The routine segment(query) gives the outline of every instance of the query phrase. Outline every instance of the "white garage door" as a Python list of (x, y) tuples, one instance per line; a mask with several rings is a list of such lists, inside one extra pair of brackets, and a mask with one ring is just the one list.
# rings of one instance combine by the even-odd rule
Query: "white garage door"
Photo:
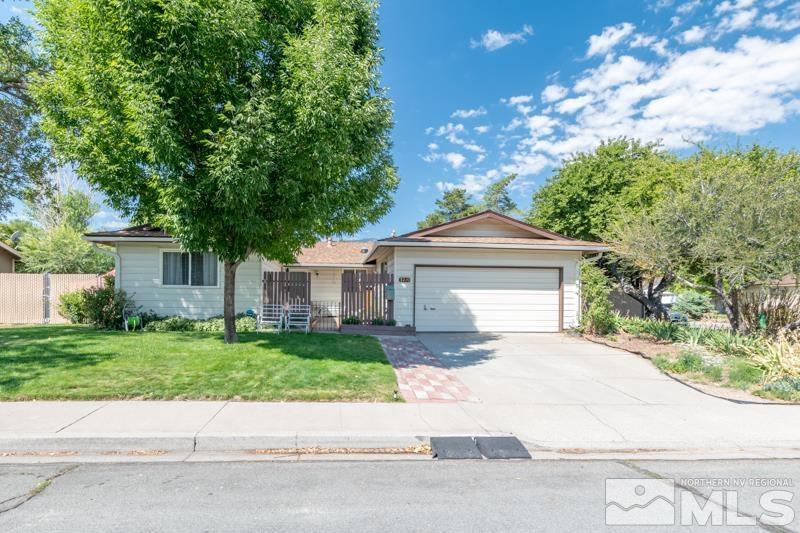
[(499, 268), (419, 267), (416, 271), (415, 292), (415, 324), (418, 331), (534, 332), (559, 332), (559, 270), (553, 269)]

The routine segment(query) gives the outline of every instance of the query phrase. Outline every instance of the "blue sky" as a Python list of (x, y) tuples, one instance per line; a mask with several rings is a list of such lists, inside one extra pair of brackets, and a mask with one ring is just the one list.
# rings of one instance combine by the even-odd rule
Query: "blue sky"
[[(601, 139), (623, 135), (662, 141), (668, 149), (686, 152), (694, 141), (715, 145), (758, 142), (784, 149), (796, 148), (800, 111), (800, 3), (796, 0), (684, 0), (555, 2), (458, 0), (384, 0), (379, 11), (384, 53), (383, 80), (395, 105), (394, 156), (401, 180), (394, 209), (380, 223), (361, 232), (359, 237), (374, 238), (409, 230), (432, 209), (435, 199), (448, 187), (463, 187), (478, 198), (487, 184), (511, 171), (520, 174), (512, 193), (522, 209), (529, 208), (531, 192), (545, 181), (559, 161), (575, 151), (592, 149)], [(107, 209), (95, 221), (96, 226), (117, 227), (124, 223)], [(0, 3), (0, 20), (30, 4), (15, 2)]]

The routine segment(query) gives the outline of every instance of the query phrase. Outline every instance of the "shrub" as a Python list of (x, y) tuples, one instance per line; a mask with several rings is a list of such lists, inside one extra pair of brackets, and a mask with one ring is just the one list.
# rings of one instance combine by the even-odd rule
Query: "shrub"
[(681, 373), (696, 372), (702, 370), (703, 366), (703, 359), (701, 354), (688, 350), (683, 350), (678, 357), (671, 365), (672, 370), (677, 373)]
[(389, 319), (384, 323), (388, 326), (396, 326), (397, 322), (393, 319)]
[(163, 332), (174, 331), (189, 331), (194, 330), (193, 321), (182, 317), (174, 316), (163, 318), (149, 322), (144, 327), (145, 331)]
[(349, 316), (342, 319), (342, 324), (351, 325), (356, 325), (361, 324), (361, 319), (355, 316)]
[[(224, 331), (224, 321), (223, 317), (214, 317), (202, 320), (194, 320), (177, 316), (172, 316), (149, 321), (144, 326), (144, 331), (165, 332), (178, 332), (193, 331), (202, 332), (219, 333)], [(239, 314), (236, 319), (236, 328), (238, 332), (251, 332), (256, 331), (256, 318), (243, 314)]]
[(372, 326), (373, 325), (377, 325), (376, 326), (380, 325), (384, 325), (384, 320), (380, 318), (376, 318), (371, 321)]
[(728, 374), (728, 379), (731, 385), (744, 389), (762, 381), (764, 374), (763, 370), (752, 362), (744, 359), (735, 359), (731, 361)]
[(580, 272), (580, 279), (583, 311), (582, 320), (582, 326), (585, 331), (599, 335), (606, 335), (618, 331), (619, 326), (618, 317), (614, 312), (612, 304), (608, 296), (611, 290), (609, 280), (601, 268), (593, 263), (584, 261), (581, 265)]
[(696, 352), (688, 350), (684, 350), (679, 355), (677, 359), (671, 361), (667, 356), (660, 355), (653, 358), (653, 362), (660, 370), (682, 374), (684, 373), (701, 371), (704, 367), (704, 363), (702, 355)]
[(702, 371), (705, 376), (712, 381), (717, 382), (721, 381), (723, 376), (722, 367), (718, 365), (707, 365), (703, 367)]
[(779, 398), (787, 400), (795, 399), (800, 393), (800, 377), (790, 376), (785, 376), (777, 380), (765, 384), (762, 388), (763, 391), (771, 393)]
[(697, 319), (714, 309), (711, 298), (707, 295), (698, 291), (688, 290), (679, 294), (675, 303), (672, 307), (673, 310), (684, 314), (693, 319)]
[(800, 291), (795, 289), (776, 289), (762, 288), (762, 289), (743, 292), (739, 298), (739, 311), (742, 322), (747, 331), (754, 332), (763, 332), (770, 336), (775, 336), (790, 325), (800, 322)]
[(132, 302), (124, 291), (115, 291), (114, 277), (106, 276), (102, 287), (93, 287), (62, 295), (59, 305), (59, 311), (73, 323), (86, 323), (102, 329), (117, 329), (122, 328), (123, 312), (126, 307), (132, 306)]
[(84, 291), (80, 290), (63, 294), (59, 299), (58, 312), (64, 317), (74, 324), (82, 324), (87, 322), (86, 309), (86, 304), (83, 292)]

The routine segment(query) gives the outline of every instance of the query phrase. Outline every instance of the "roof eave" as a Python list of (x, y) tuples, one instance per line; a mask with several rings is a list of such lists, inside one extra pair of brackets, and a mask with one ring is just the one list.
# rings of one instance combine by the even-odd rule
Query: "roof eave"
[(603, 252), (611, 250), (607, 245), (599, 244), (525, 244), (499, 243), (439, 242), (415, 242), (393, 241), (379, 241), (374, 250), (366, 260), (370, 260), (375, 251), (382, 247), (405, 247), (460, 248), (503, 249), (537, 250), (560, 251), (586, 251)]
[(82, 238), (87, 241), (92, 242), (108, 243), (125, 242), (167, 242), (174, 243), (179, 241), (171, 237), (155, 237), (133, 236), (108, 236), (84, 235)]

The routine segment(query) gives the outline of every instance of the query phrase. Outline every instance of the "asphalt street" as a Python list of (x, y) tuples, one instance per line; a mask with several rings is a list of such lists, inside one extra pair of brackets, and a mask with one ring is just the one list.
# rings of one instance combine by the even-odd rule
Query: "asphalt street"
[[(800, 460), (721, 460), (691, 461), (595, 460), (445, 461), (424, 460), (352, 461), (341, 457), (336, 460), (189, 463), (179, 462), (0, 465), (0, 531), (5, 533), (37, 531), (58, 532), (164, 531), (175, 532), (223, 531), (482, 531), (654, 531), (653, 525), (606, 525), (609, 496), (619, 507), (612, 520), (665, 520), (663, 510), (674, 511), (674, 526), (660, 526), (657, 530), (693, 531), (706, 528), (680, 525), (690, 507), (709, 523), (722, 519), (727, 526), (716, 530), (755, 531), (800, 531), (800, 504), (795, 493), (800, 482)], [(775, 506), (766, 514), (763, 504), (764, 492), (784, 490)], [(651, 496), (670, 486), (674, 479), (674, 505)], [(656, 514), (633, 516), (637, 503)]]

